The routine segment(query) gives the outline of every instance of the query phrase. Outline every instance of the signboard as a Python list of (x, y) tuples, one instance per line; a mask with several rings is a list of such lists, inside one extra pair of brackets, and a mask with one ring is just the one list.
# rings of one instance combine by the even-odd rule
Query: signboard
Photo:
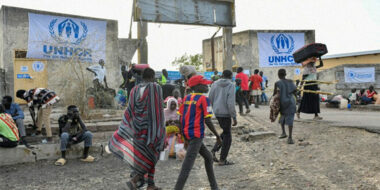
[(31, 79), (31, 76), (28, 74), (17, 74), (17, 79)]
[[(208, 80), (212, 80), (211, 79), (214, 74), (214, 72), (204, 72), (204, 78)], [(222, 73), (223, 72), (218, 72), (218, 76), (219, 74), (221, 77)]]
[(169, 80), (176, 80), (181, 79), (181, 75), (179, 71), (168, 71), (168, 76)]
[(214, 26), (235, 27), (234, 2), (229, 0), (135, 0), (134, 13), (134, 21), (138, 22), (142, 21), (160, 23), (192, 24), (195, 25), (210, 25)]
[(68, 60), (73, 58), (77, 58), (81, 61), (90, 62), (98, 62), (99, 58), (105, 60), (106, 36), (106, 21), (99, 21), (58, 16), (29, 13), (29, 28), (28, 45), (27, 58), (62, 60)]
[(295, 63), (294, 59), (292, 55), (294, 52), (305, 45), (304, 33), (258, 33), (259, 61), (260, 67), (274, 67), (295, 66), (299, 66), (300, 64)]
[(20, 69), (21, 72), (28, 72), (29, 71), (28, 66), (21, 66)]
[(356, 68), (345, 67), (344, 69), (345, 77), (345, 82), (348, 83), (371, 83), (375, 82), (375, 69), (374, 67), (370, 67)]

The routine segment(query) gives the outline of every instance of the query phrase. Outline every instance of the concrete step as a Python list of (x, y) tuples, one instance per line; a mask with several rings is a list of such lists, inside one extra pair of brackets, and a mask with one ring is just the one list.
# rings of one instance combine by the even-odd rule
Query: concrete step
[[(17, 164), (35, 162), (39, 160), (54, 160), (59, 158), (61, 154), (60, 149), (60, 141), (58, 136), (54, 136), (53, 141), (45, 144), (40, 143), (44, 137), (28, 137), (27, 141), (28, 140), (33, 139), (39, 143), (37, 144), (31, 143), (33, 149), (26, 148), (24, 145), (20, 145), (14, 148), (0, 148), (0, 166)], [(93, 145), (90, 151), (90, 155), (97, 157), (102, 157), (104, 147), (108, 142), (114, 132), (115, 131), (107, 131), (105, 132), (93, 132)], [(66, 156), (68, 159), (79, 158), (82, 156), (84, 147), (83, 142), (72, 146), (67, 150)]]
[[(116, 120), (118, 121), (108, 121), (92, 123), (86, 123), (86, 126), (88, 130), (92, 132), (105, 131), (115, 131), (119, 127), (121, 120)], [(59, 133), (59, 128), (58, 124), (52, 124), (51, 126), (53, 135), (58, 135)], [(26, 130), (27, 134), (27, 136), (31, 136), (35, 131), (34, 129), (28, 126), (27, 126)], [(42, 130), (43, 135), (44, 134), (46, 134), (45, 129), (44, 127)]]

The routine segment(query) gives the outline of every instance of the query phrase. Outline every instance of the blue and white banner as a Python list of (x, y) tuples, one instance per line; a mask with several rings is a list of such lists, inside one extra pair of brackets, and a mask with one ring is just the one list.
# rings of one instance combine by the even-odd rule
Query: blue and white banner
[(105, 60), (106, 40), (106, 21), (99, 21), (58, 16), (29, 13), (29, 32), (27, 57), (30, 58), (44, 59), (65, 60), (73, 59), (88, 62), (96, 62), (100, 59)]
[(345, 78), (345, 82), (348, 83), (371, 83), (375, 82), (375, 69), (374, 67), (370, 67), (354, 68), (346, 67), (344, 68)]
[(297, 50), (305, 45), (304, 33), (258, 33), (257, 36), (258, 36), (259, 58), (259, 67), (271, 67), (294, 66), (299, 66), (300, 64), (295, 63), (293, 56), (292, 57), (293, 52)]

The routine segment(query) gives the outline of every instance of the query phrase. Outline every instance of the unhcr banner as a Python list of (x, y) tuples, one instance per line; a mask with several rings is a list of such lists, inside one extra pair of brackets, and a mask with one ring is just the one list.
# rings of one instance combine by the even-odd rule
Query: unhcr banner
[(100, 59), (105, 59), (106, 37), (106, 21), (98, 21), (74, 18), (29, 13), (29, 32), (27, 57), (30, 58), (44, 59), (63, 60), (68, 60), (73, 59), (88, 62), (96, 62)]
[(348, 83), (371, 83), (375, 82), (375, 68), (373, 67), (354, 68), (352, 68), (346, 67), (344, 68), (345, 78), (345, 82)]
[(300, 64), (295, 63), (292, 54), (297, 50), (305, 45), (304, 33), (258, 33), (259, 61), (260, 67), (271, 67), (294, 66), (299, 66)]

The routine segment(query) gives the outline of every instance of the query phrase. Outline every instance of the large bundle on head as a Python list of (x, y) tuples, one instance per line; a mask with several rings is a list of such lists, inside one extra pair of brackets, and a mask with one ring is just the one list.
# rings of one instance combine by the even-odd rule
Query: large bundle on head
[(196, 70), (194, 66), (186, 65), (182, 66), (181, 66), (179, 70), (180, 70), (180, 74), (184, 76), (187, 80), (189, 77), (189, 76), (196, 75)]
[(313, 44), (309, 44), (299, 49), (293, 53), (293, 56), (296, 63), (300, 63), (304, 61), (309, 58), (314, 57), (320, 57), (325, 54), (328, 53), (327, 47), (325, 44), (319, 43), (311, 43)]

